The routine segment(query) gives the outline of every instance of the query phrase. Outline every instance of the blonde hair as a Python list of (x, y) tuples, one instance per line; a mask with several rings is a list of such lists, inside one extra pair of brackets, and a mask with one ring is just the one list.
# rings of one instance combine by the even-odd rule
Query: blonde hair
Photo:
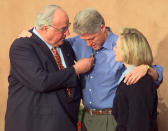
[(122, 61), (125, 63), (138, 66), (139, 65), (143, 64), (150, 65), (152, 64), (153, 60), (152, 52), (149, 44), (147, 40), (143, 34), (136, 29), (134, 28), (124, 28), (120, 30), (121, 42), (121, 49)]

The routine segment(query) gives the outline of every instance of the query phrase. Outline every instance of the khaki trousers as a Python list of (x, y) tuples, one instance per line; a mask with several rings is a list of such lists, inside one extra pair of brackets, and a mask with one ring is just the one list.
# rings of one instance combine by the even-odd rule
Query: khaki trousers
[(86, 112), (84, 112), (83, 120), (82, 124), (82, 128), (81, 131), (115, 131), (116, 126), (117, 124), (115, 120), (113, 115), (90, 115), (90, 113)]

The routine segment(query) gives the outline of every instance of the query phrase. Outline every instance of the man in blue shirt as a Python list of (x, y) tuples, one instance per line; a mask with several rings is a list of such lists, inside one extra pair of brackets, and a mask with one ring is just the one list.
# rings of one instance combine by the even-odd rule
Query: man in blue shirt
[[(72, 46), (75, 52), (77, 59), (78, 60), (82, 58), (89, 57), (93, 55), (95, 59), (94, 67), (91, 71), (81, 76), (82, 83), (83, 87), (83, 101), (85, 113), (82, 125), (82, 131), (114, 131), (115, 129), (116, 123), (111, 113), (113, 105), (113, 101), (118, 83), (119, 79), (125, 68), (123, 64), (115, 61), (115, 57), (113, 49), (116, 43), (118, 36), (113, 33), (110, 28), (105, 26), (104, 18), (101, 15), (97, 10), (91, 8), (87, 8), (77, 13), (74, 19), (73, 28), (74, 32), (76, 32), (79, 36), (74, 37), (68, 39)], [(158, 86), (162, 80), (162, 74), (163, 70), (162, 67), (156, 65), (152, 68), (145, 65), (140, 65), (142, 66), (137, 67), (125, 77), (125, 82), (128, 84), (133, 84), (136, 82), (148, 72), (155, 80)]]

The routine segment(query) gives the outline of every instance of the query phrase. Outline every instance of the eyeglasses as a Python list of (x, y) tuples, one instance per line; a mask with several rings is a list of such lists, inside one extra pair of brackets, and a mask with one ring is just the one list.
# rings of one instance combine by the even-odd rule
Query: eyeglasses
[(63, 33), (67, 31), (71, 24), (70, 22), (66, 27), (63, 27), (59, 29), (51, 25), (48, 25), (51, 27), (55, 29), (59, 32)]

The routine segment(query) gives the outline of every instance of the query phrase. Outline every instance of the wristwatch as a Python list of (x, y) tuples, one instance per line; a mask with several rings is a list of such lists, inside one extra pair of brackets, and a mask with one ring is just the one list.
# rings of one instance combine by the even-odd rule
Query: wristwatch
[(150, 66), (149, 65), (145, 65), (147, 69), (147, 72), (149, 70)]

